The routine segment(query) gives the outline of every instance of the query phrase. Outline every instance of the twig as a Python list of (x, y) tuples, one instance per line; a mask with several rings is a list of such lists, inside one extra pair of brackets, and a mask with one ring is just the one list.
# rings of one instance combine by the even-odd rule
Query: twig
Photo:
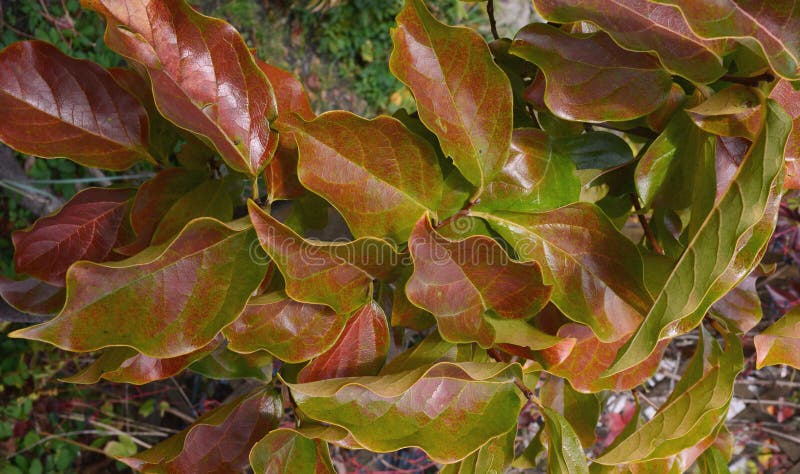
[(751, 87), (755, 87), (759, 85), (760, 82), (772, 82), (775, 78), (773, 75), (767, 72), (760, 75), (755, 76), (751, 77), (739, 77), (727, 75), (722, 76), (720, 80), (733, 83), (740, 84)]
[[(515, 377), (514, 378), (514, 383), (520, 390), (526, 398), (527, 400), (536, 402), (536, 398), (534, 394), (522, 381)], [(486, 351), (495, 361), (501, 362), (502, 358), (498, 351), (494, 348), (491, 348)]]
[[(62, 418), (89, 423), (90, 425), (105, 429), (112, 434), (120, 435), (129, 437), (134, 443), (146, 449), (148, 449), (153, 446), (135, 437), (133, 433), (127, 433), (113, 426), (93, 420), (89, 419), (88, 420), (79, 415), (67, 414), (69, 415), (62, 415)], [(163, 433), (154, 431), (152, 432), (147, 432), (135, 433), (136, 435), (149, 436), (168, 436)]]
[(460, 210), (456, 213), (445, 219), (434, 226), (435, 230), (441, 228), (449, 224), (460, 217), (467, 216), (471, 208), (478, 204), (480, 201), (479, 199), (474, 201), (469, 202)]
[(177, 388), (180, 394), (185, 402), (192, 412), (196, 419), (199, 415), (188, 397), (182, 388), (175, 379), (174, 377), (170, 377), (170, 379)]
[(796, 409), (800, 409), (800, 403), (796, 403), (780, 400), (769, 400), (753, 399), (749, 399), (739, 398), (739, 400), (746, 404), (748, 403), (753, 404), (757, 404), (763, 406), (770, 405), (786, 407)]
[(631, 192), (630, 197), (637, 215), (639, 221), (644, 231), (645, 235), (653, 250), (660, 255), (664, 255), (664, 251), (663, 249), (656, 239), (652, 231), (646, 218), (642, 212), (642, 209), (637, 195)]
[(498, 32), (494, 15), (494, 4), (493, 0), (488, 0), (487, 5), (487, 13), (489, 18), (491, 31), (493, 37), (496, 41), (500, 38)]
[(764, 432), (784, 439), (792, 442), (796, 444), (800, 445), (800, 438), (786, 434), (780, 431), (768, 428), (761, 426), (760, 430)]

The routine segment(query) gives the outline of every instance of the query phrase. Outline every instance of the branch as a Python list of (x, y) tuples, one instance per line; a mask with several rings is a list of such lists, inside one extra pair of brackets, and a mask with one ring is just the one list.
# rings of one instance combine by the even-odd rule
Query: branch
[(487, 5), (487, 13), (489, 18), (491, 31), (494, 40), (498, 40), (500, 38), (498, 32), (494, 15), (494, 4), (493, 0), (488, 0)]
[[(517, 386), (526, 398), (527, 400), (532, 401), (537, 400), (534, 394), (522, 381), (515, 377), (514, 380), (515, 385)], [(502, 362), (503, 360), (501, 354), (494, 348), (488, 348), (487, 352), (495, 361)]]
[(639, 221), (644, 231), (645, 235), (653, 250), (660, 255), (664, 255), (664, 251), (663, 249), (657, 240), (646, 218), (642, 212), (642, 209), (637, 195), (631, 192), (630, 197), (637, 215)]

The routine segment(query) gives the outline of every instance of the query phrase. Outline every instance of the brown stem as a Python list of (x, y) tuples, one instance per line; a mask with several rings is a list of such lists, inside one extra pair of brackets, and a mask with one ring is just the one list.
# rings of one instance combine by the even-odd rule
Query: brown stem
[(768, 73), (763, 73), (763, 74), (751, 77), (739, 77), (726, 75), (722, 76), (720, 80), (728, 82), (740, 84), (751, 87), (755, 87), (759, 85), (760, 82), (772, 82), (775, 78), (772, 74)]
[(632, 192), (630, 196), (639, 221), (644, 231), (645, 235), (653, 250), (660, 255), (664, 255), (664, 250), (656, 239), (648, 222), (642, 211), (638, 196)]
[(445, 219), (434, 226), (435, 230), (441, 228), (449, 224), (460, 217), (467, 216), (471, 208), (478, 204), (481, 201), (479, 200), (469, 202), (460, 210), (456, 213)]
[[(517, 386), (526, 398), (527, 400), (532, 401), (535, 399), (535, 395), (522, 381), (515, 377), (514, 380), (515, 385)], [(491, 348), (486, 351), (495, 361), (502, 362), (503, 360), (501, 354), (495, 348)]]
[(496, 41), (500, 38), (498, 32), (494, 15), (494, 5), (493, 0), (488, 0), (487, 5), (487, 13), (489, 18), (491, 31), (493, 37)]

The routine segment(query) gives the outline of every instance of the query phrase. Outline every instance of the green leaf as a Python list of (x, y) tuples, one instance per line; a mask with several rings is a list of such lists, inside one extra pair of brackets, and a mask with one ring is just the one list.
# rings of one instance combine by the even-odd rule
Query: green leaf
[(434, 149), (426, 140), (410, 132), (400, 121), (385, 115), (369, 121), (349, 112), (336, 111), (326, 113), (309, 122), (300, 123), (291, 129), (295, 136), (299, 150), (298, 177), (304, 186), (332, 203), (343, 216), (355, 237), (376, 236), (402, 242), (406, 240), (413, 225), (425, 211), (436, 211), (441, 199), (442, 178)]
[(332, 474), (336, 473), (331, 461), (327, 443), (321, 440), (307, 438), (297, 431), (289, 428), (280, 428), (269, 433), (254, 445), (249, 456), (251, 466), (254, 472), (258, 474), (264, 473), (275, 474)]
[(549, 142), (547, 135), (542, 131), (535, 129), (517, 129), (513, 132), (509, 157), (500, 172), (487, 183), (479, 202), (473, 209), (490, 212), (497, 209), (524, 212), (536, 212), (555, 208), (578, 201), (580, 194), (580, 181), (574, 174), (575, 167), (564, 152)]
[(0, 141), (21, 152), (46, 158), (66, 157), (85, 166), (114, 170), (123, 170), (142, 160), (153, 161), (147, 151), (148, 139), (148, 118), (145, 110), (135, 97), (119, 86), (108, 72), (97, 64), (72, 58), (61, 53), (55, 46), (39, 41), (22, 41), (13, 44), (0, 51), (0, 68), (3, 72), (0, 82), (0, 108), (5, 115), (0, 124)]
[(515, 426), (506, 433), (490, 440), (478, 450), (457, 463), (444, 465), (438, 473), (442, 474), (497, 474), (504, 473), (510, 467), (514, 457), (514, 444), (517, 430)]
[[(242, 37), (226, 22), (200, 14), (184, 1), (152, 0), (146, 3), (124, 0), (82, 0), (83, 5), (101, 14), (106, 19), (105, 43), (112, 49), (144, 68), (149, 77), (158, 110), (168, 119), (180, 127), (206, 137), (234, 170), (257, 176), (270, 160), (277, 147), (278, 135), (269, 125), (277, 116), (275, 95), (266, 77), (256, 63)], [(189, 59), (177, 51), (191, 51)]]
[(721, 349), (716, 340), (704, 330), (696, 351), (683, 376), (667, 400), (650, 420), (628, 436), (621, 440), (594, 461), (600, 464), (617, 465), (669, 457), (695, 445), (716, 433), (719, 426), (725, 419), (733, 392), (735, 378), (743, 367), (743, 356), (741, 343), (736, 335), (725, 336), (725, 351)]
[(665, 68), (694, 82), (707, 83), (713, 82), (726, 72), (722, 62), (722, 55), (726, 52), (725, 41), (719, 40), (705, 40), (694, 34), (678, 9), (644, 0), (592, 0), (588, 1), (566, 0), (534, 0), (534, 5), (538, 13), (548, 21), (558, 23), (568, 23), (589, 21), (598, 26), (611, 36), (619, 45), (628, 50), (644, 52), (653, 52), (658, 56)]
[(278, 267), (286, 283), (285, 291), (289, 297), (299, 302), (328, 305), (337, 313), (349, 313), (365, 305), (370, 298), (372, 280), (376, 278), (392, 279), (393, 265), (398, 259), (392, 246), (384, 240), (368, 237), (345, 243), (319, 243), (306, 240), (262, 210), (251, 199), (248, 203), (250, 217), (262, 246)]
[(544, 23), (533, 23), (520, 30), (515, 36), (511, 52), (539, 66), (544, 74), (546, 81), (544, 100), (548, 108), (556, 115), (567, 120), (592, 122), (621, 121), (638, 118), (656, 110), (666, 101), (671, 88), (671, 76), (660, 68), (658, 61), (648, 54), (625, 50), (616, 45), (604, 32), (574, 36)]
[(240, 472), (248, 466), (248, 455), (253, 444), (277, 426), (283, 413), (280, 397), (263, 389), (259, 389), (240, 397), (204, 415), (193, 424), (179, 433), (151, 448), (130, 457), (121, 458), (120, 460), (137, 471), (162, 474), (178, 472)]
[(225, 380), (251, 378), (266, 382), (272, 381), (273, 370), (272, 357), (264, 351), (259, 351), (247, 354), (240, 354), (232, 351), (223, 345), (219, 345), (214, 351), (190, 365), (189, 369), (212, 379)]
[(695, 124), (702, 129), (712, 134), (724, 136), (738, 136), (754, 140), (762, 128), (766, 109), (763, 105), (763, 95), (757, 90), (738, 84), (735, 84), (716, 93), (703, 102), (687, 110)]
[(800, 345), (798, 341), (800, 337), (800, 307), (795, 307), (766, 329), (754, 337), (757, 356), (757, 367), (760, 368), (769, 365), (785, 364), (800, 369)]
[(406, 294), (411, 302), (434, 315), (437, 319), (439, 331), (446, 340), (453, 342), (478, 342), (483, 347), (490, 347), (496, 342), (495, 331), (486, 319), (488, 312), (504, 319), (528, 319), (544, 307), (549, 298), (551, 289), (542, 283), (541, 271), (537, 263), (522, 263), (513, 261), (498, 243), (489, 237), (475, 236), (459, 241), (450, 241), (435, 232), (426, 215), (417, 223), (409, 241), (409, 248), (414, 264), (414, 272), (406, 285)]
[(541, 411), (545, 421), (545, 428), (548, 440), (548, 465), (547, 470), (548, 474), (588, 474), (587, 460), (579, 438), (569, 423), (561, 414), (547, 407), (541, 407)]
[(417, 445), (438, 462), (451, 463), (461, 460), (493, 438), (506, 433), (515, 426), (522, 399), (515, 389), (514, 378), (521, 378), (521, 369), (515, 364), (465, 362), (458, 364), (444, 362), (384, 376), (335, 379), (303, 384), (288, 384), (299, 409), (310, 418), (342, 427), (350, 432), (357, 442), (370, 451), (386, 452)]
[(293, 301), (282, 292), (276, 292), (251, 298), (237, 320), (222, 331), (229, 340), (229, 350), (241, 353), (250, 353), (264, 349), (277, 358), (286, 362), (295, 363), (303, 362), (319, 355), (331, 348), (342, 332), (349, 317), (349, 313), (338, 314), (326, 306)]
[(103, 264), (79, 262), (72, 266), (67, 275), (67, 295), (65, 307), (56, 317), (44, 323), (13, 332), (11, 336), (44, 341), (67, 350), (82, 352), (113, 346), (128, 346), (145, 355), (156, 358), (170, 358), (187, 354), (208, 345), (220, 331), (239, 315), (252, 291), (256, 289), (264, 276), (266, 267), (253, 262), (248, 246), (255, 240), (254, 230), (237, 225), (230, 226), (212, 219), (193, 220), (167, 247), (156, 247), (127, 260)]
[(575, 136), (558, 138), (552, 142), (552, 147), (556, 152), (568, 157), (574, 162), (577, 170), (592, 169), (604, 170), (617, 167), (633, 161), (634, 157), (630, 147), (624, 140), (616, 135), (605, 132), (588, 132)]
[(547, 212), (528, 214), (505, 212), (485, 213), (475, 212), (471, 214), (485, 219), (507, 241), (522, 260), (538, 262), (542, 269), (545, 283), (553, 286), (552, 301), (570, 319), (590, 326), (600, 339), (608, 342), (616, 340), (633, 329), (650, 306), (651, 298), (644, 285), (641, 258), (635, 245), (617, 230), (608, 218), (596, 206), (586, 203), (577, 203)]
[(717, 448), (712, 446), (703, 453), (697, 461), (697, 467), (699, 474), (730, 474), (730, 471), (728, 467), (728, 462)]
[(455, 165), (470, 182), (480, 189), (501, 169), (508, 153), (513, 124), (513, 101), (511, 85), (504, 72), (494, 63), (489, 47), (478, 33), (468, 28), (447, 26), (437, 21), (430, 13), (421, 0), (406, 0), (404, 7), (397, 16), (397, 27), (392, 31), (393, 49), (390, 59), (390, 69), (414, 94), (420, 118), (425, 125), (437, 135), (444, 153), (453, 159)]
[(662, 289), (655, 297), (655, 302), (637, 331), (626, 347), (621, 350), (614, 364), (607, 372), (615, 373), (637, 364), (649, 356), (660, 341), (688, 331), (698, 324), (712, 304), (738, 284), (754, 267), (773, 227), (783, 167), (782, 153), (790, 127), (789, 117), (770, 99), (767, 103), (769, 110), (764, 127), (758, 139), (751, 147), (726, 191), (717, 201), (705, 218), (694, 216), (700, 222)]
[(554, 377), (548, 377), (540, 389), (540, 400), (543, 405), (563, 416), (578, 438), (583, 448), (590, 448), (596, 441), (595, 429), (599, 419), (601, 407), (600, 400), (597, 395), (581, 393), (574, 390), (562, 378)]

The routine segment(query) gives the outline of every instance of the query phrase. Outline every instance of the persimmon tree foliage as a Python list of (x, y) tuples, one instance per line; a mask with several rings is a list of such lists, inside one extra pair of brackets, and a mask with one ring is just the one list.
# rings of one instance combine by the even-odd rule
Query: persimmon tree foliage
[[(542, 21), (525, 26), (511, 39), (486, 40), (474, 30), (439, 23), (421, 0), (406, 0), (392, 33), (391, 71), (413, 92), (417, 110), (369, 119), (340, 110), (315, 115), (301, 84), (290, 74), (257, 58), (229, 23), (202, 15), (182, 0), (82, 0), (106, 20), (105, 42), (127, 60), (128, 68), (109, 69), (68, 57), (43, 41), (18, 42), (0, 52), (0, 138), (8, 147), (43, 158), (66, 157), (82, 165), (117, 171), (148, 161), (157, 172), (139, 187), (86, 188), (58, 211), (13, 234), (15, 268), (26, 279), (1, 281), (0, 295), (23, 312), (54, 316), (11, 336), (43, 341), (73, 352), (99, 351), (93, 363), (67, 379), (78, 384), (108, 380), (142, 385), (189, 369), (214, 378), (256, 378), (258, 389), (218, 408), (169, 440), (122, 461), (144, 472), (234, 472), (250, 466), (257, 472), (333, 472), (328, 444), (384, 452), (419, 446), (447, 472), (499, 472), (510, 466), (533, 466), (544, 455), (550, 472), (681, 472), (695, 465), (704, 472), (724, 472), (727, 434), (724, 424), (734, 382), (744, 363), (741, 339), (762, 317), (754, 284), (784, 190), (800, 186), (800, 42), (800, 11), (793, 0), (594, 0), (533, 0)], [(611, 446), (587, 460), (584, 450), (594, 444), (603, 391), (631, 391), (653, 375), (671, 338), (699, 328), (699, 343), (672, 395), (647, 422), (637, 414)], [(758, 364), (799, 364), (800, 313), (792, 312), (755, 339)], [(513, 453), (518, 416), (523, 407), (540, 412), (544, 426), (521, 455)], [(348, 229), (332, 242), (310, 238), (335, 229), (339, 215)], [(284, 406), (293, 406), (296, 425), (279, 428)]]

